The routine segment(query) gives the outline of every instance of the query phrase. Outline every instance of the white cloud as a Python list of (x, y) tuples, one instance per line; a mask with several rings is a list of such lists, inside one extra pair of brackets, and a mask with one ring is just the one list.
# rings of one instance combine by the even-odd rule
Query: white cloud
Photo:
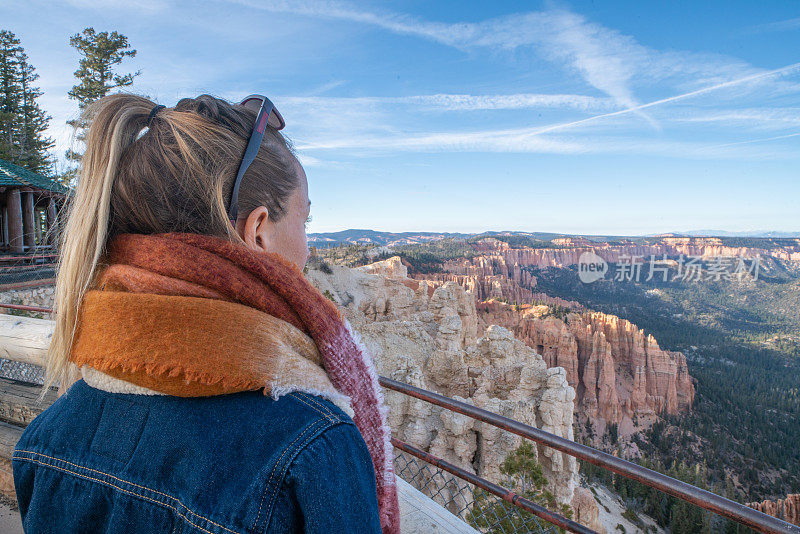
[(325, 163), (320, 159), (309, 155), (303, 154), (297, 154), (297, 158), (300, 163), (303, 167), (316, 167), (321, 166)]
[(489, 95), (441, 94), (412, 96), (382, 99), (388, 102), (403, 104), (413, 104), (432, 109), (455, 111), (554, 108), (571, 109), (583, 111), (598, 111), (614, 109), (617, 107), (611, 99), (581, 95), (567, 94), (528, 94)]
[(333, 80), (311, 90), (306, 92), (306, 96), (311, 96), (320, 95), (348, 83), (344, 80)]
[(414, 95), (393, 97), (350, 97), (286, 96), (274, 98), (283, 104), (300, 108), (313, 108), (326, 109), (333, 106), (336, 111), (363, 111), (365, 107), (377, 108), (395, 105), (412, 105), (411, 112), (418, 108), (428, 111), (464, 111), (518, 109), (534, 109), (549, 108), (572, 109), (582, 111), (606, 111), (618, 108), (611, 99), (571, 94), (524, 94), (490, 95), (448, 94)]
[[(508, 95), (490, 96), (454, 95), (421, 95), (405, 97), (372, 97), (350, 98), (300, 97), (282, 99), (301, 119), (301, 128), (306, 125), (312, 134), (298, 143), (298, 148), (306, 152), (318, 150), (345, 150), (354, 154), (387, 153), (393, 151), (446, 152), (509, 152), (571, 154), (587, 153), (632, 154), (647, 154), (696, 158), (783, 158), (797, 155), (779, 148), (725, 149), (740, 142), (725, 145), (632, 137), (610, 137), (608, 123), (604, 130), (588, 132), (582, 128), (583, 137), (552, 137), (554, 133), (604, 123), (606, 119), (629, 116), (642, 110), (712, 94), (717, 91), (760, 80), (773, 78), (800, 70), (799, 63), (768, 71), (757, 73), (623, 109), (611, 111), (576, 120), (533, 127), (482, 130), (470, 132), (424, 132), (410, 133), (391, 127), (393, 114), (383, 112), (380, 106), (415, 101), (422, 105), (471, 110), (540, 104), (571, 105), (578, 101), (588, 105), (614, 105), (608, 101), (583, 99), (573, 95)], [(754, 123), (768, 119), (788, 121), (784, 126), (794, 126), (792, 110), (777, 110), (770, 113), (762, 111), (749, 113)], [(326, 117), (322, 125), (315, 121), (319, 116)], [(714, 115), (705, 113), (706, 120), (713, 120)], [(701, 122), (701, 118), (690, 114), (689, 118)], [(775, 136), (774, 140), (786, 138), (791, 136)], [(739, 117), (745, 120), (746, 113)]]
[[(328, 25), (330, 18), (380, 27), (396, 34), (411, 35), (466, 51), (482, 48), (498, 51), (529, 50), (575, 74), (592, 86), (585, 92), (603, 95), (519, 93), (503, 94), (422, 94), (398, 96), (327, 97), (323, 95), (351, 82), (335, 78), (296, 95), (273, 98), (291, 126), (288, 131), (297, 144), (309, 150), (387, 151), (391, 150), (580, 153), (606, 150), (612, 153), (639, 148), (648, 154), (671, 148), (689, 153), (706, 150), (690, 143), (678, 144), (659, 139), (641, 142), (641, 122), (636, 117), (643, 117), (654, 125), (654, 118), (667, 124), (732, 123), (754, 131), (770, 129), (777, 134), (798, 124), (798, 109), (720, 109), (687, 106), (692, 98), (713, 94), (716, 104), (758, 89), (760, 98), (772, 94), (798, 92), (798, 86), (780, 78), (798, 71), (799, 63), (769, 72), (728, 56), (678, 51), (658, 51), (638, 43), (634, 38), (585, 19), (582, 15), (563, 10), (527, 12), (467, 23), (437, 23), (397, 13), (369, 12), (336, 2), (264, 2), (253, 0), (230, 0), (257, 9), (287, 14), (255, 16), (247, 10), (234, 9), (252, 25), (263, 24), (262, 18), (283, 18), (292, 23), (280, 30), (280, 38), (304, 33), (300, 29), (313, 25)], [(157, 94), (159, 102), (170, 105), (188, 92), (199, 95), (221, 79), (218, 66), (206, 56), (189, 56), (173, 53), (156, 54), (158, 43), (139, 45), (140, 57), (151, 57), (136, 84), (136, 92)], [(591, 114), (577, 120), (566, 120), (576, 114), (564, 114), (562, 122), (515, 128), (490, 127), (477, 131), (431, 132), (443, 128), (430, 114), (538, 109), (565, 110)], [(50, 58), (43, 54), (42, 85), (50, 93), (42, 97), (43, 106), (54, 117), (49, 134), (57, 139), (59, 157), (68, 146), (71, 132), (63, 122), (78, 111), (75, 103), (64, 96), (70, 85), (74, 59), (67, 70), (64, 57)], [(678, 95), (647, 101), (637, 94), (645, 87)], [(133, 4), (134, 9), (155, 10), (170, 6), (160, 0), (143, 0)], [(241, 91), (236, 77), (233, 86), (219, 96), (233, 100), (251, 91)], [(323, 166), (331, 163), (315, 154), (303, 153), (306, 166)], [(70, 0), (70, 4), (88, 9), (101, 6), (100, 0)], [(609, 135), (629, 128), (630, 139), (614, 138), (620, 147), (609, 144)], [(213, 23), (218, 19), (210, 13), (200, 21), (189, 17), (198, 28)], [(504, 114), (518, 125), (531, 114)], [(584, 137), (552, 137), (552, 133), (581, 132)], [(676, 102), (684, 103), (659, 113), (657, 107)], [(236, 25), (224, 25), (219, 31), (233, 32)], [(124, 72), (138, 69), (139, 57)], [(225, 65), (232, 72), (242, 61)], [(111, 8), (127, 9), (118, 2), (112, 2)], [(324, 20), (308, 20), (293, 15), (316, 17)], [(287, 55), (284, 62), (291, 65), (293, 58)], [(451, 130), (464, 130), (449, 122)], [(748, 151), (750, 155), (768, 152)], [(488, 123), (495, 117), (486, 114)]]
[[(501, 110), (544, 109), (568, 109), (583, 112), (601, 112), (617, 108), (611, 99), (572, 95), (523, 94), (495, 95), (435, 94), (431, 95), (412, 95), (400, 97), (308, 97), (276, 96), (273, 100), (291, 125), (291, 136), (298, 145), (315, 146), (323, 139), (326, 146), (333, 146), (337, 141), (369, 138), (371, 146), (376, 146), (380, 138), (389, 139), (409, 133), (408, 124), (402, 126), (403, 121), (412, 124), (413, 131), (420, 132), (430, 128), (435, 121), (430, 117), (430, 113), (456, 113)], [(531, 128), (507, 129), (507, 135), (530, 135)], [(477, 147), (480, 142), (479, 136), (467, 144)], [(463, 139), (457, 143), (462, 150), (466, 145)]]
[[(579, 74), (587, 83), (611, 97), (619, 107), (630, 109), (653, 124), (653, 119), (646, 115), (634, 93), (634, 85), (671, 83), (677, 90), (693, 90), (712, 84), (722, 84), (732, 79), (761, 74), (766, 72), (738, 59), (718, 54), (704, 54), (682, 51), (658, 51), (638, 43), (633, 37), (589, 21), (581, 15), (561, 9), (508, 15), (479, 22), (451, 23), (431, 22), (403, 14), (387, 12), (370, 12), (358, 9), (346, 3), (330, 1), (276, 1), (230, 0), (238, 4), (261, 10), (343, 20), (376, 26), (398, 34), (413, 35), (464, 50), (481, 47), (510, 50), (529, 47), (542, 57)], [(736, 84), (735, 90), (750, 90), (769, 81), (775, 84), (775, 79), (754, 77), (751, 85)]]
[(502, 131), (480, 131), (476, 132), (438, 133), (411, 135), (360, 137), (322, 140), (298, 146), (302, 151), (341, 149), (350, 149), (374, 151), (390, 151), (401, 150), (405, 151), (438, 152), (448, 151), (455, 152), (535, 152), (558, 153), (574, 153), (583, 151), (582, 144), (548, 138), (509, 134)]
[[(795, 134), (723, 144), (716, 144), (649, 139), (615, 137), (596, 135), (592, 137), (553, 137), (552, 132), (567, 130), (605, 119), (633, 114), (641, 110), (689, 99), (739, 85), (792, 73), (800, 69), (800, 62), (770, 71), (765, 71), (623, 109), (592, 116), (578, 120), (534, 127), (486, 130), (467, 132), (447, 132), (407, 134), (387, 128), (383, 134), (371, 135), (363, 133), (365, 129), (355, 135), (330, 136), (315, 134), (314, 139), (302, 141), (297, 148), (306, 152), (318, 150), (346, 150), (357, 153), (378, 153), (396, 151), (443, 152), (513, 152), (567, 154), (590, 153), (631, 154), (646, 154), (695, 158), (775, 158), (796, 157), (796, 152), (780, 148), (728, 149), (730, 147), (795, 137)], [(362, 114), (370, 107), (364, 103), (396, 102), (399, 98), (380, 98), (358, 99), (324, 99), (326, 109), (335, 109), (337, 105), (352, 106), (354, 100), (360, 102), (356, 107)], [(439, 104), (449, 101), (441, 95), (406, 97)], [(308, 99), (298, 98), (293, 104), (308, 110), (313, 109)], [(791, 120), (790, 109), (783, 114), (775, 113), (777, 117)], [(480, 105), (480, 100), (467, 99), (470, 106)], [(340, 123), (338, 134), (347, 131)], [(512, 102), (524, 100), (512, 98)]]
[(533, 132), (527, 134), (508, 130), (485, 130), (469, 132), (445, 132), (410, 135), (382, 136), (364, 136), (321, 140), (298, 145), (298, 149), (305, 153), (323, 151), (344, 151), (353, 156), (363, 156), (391, 154), (398, 151), (413, 152), (459, 152), (569, 154), (619, 154), (642, 155), (704, 159), (771, 159), (796, 157), (796, 151), (783, 147), (727, 148), (758, 142), (792, 137), (799, 134), (720, 145), (713, 145), (706, 142), (675, 141), (660, 139), (644, 139), (632, 137), (600, 136), (543, 136)]
[(446, 45), (464, 49), (482, 47), (511, 49), (534, 45), (549, 59), (564, 63), (578, 72), (592, 85), (609, 95), (622, 107), (634, 107), (637, 103), (629, 84), (634, 71), (626, 60), (641, 48), (630, 38), (586, 21), (583, 17), (566, 11), (532, 12), (501, 17), (478, 23), (462, 23), (450, 24), (430, 22), (399, 14), (377, 14), (357, 10), (337, 2), (253, 2), (249, 0), (232, 0), (237, 3), (264, 10), (340, 19), (378, 26), (393, 32), (427, 38)]
[(790, 31), (800, 29), (800, 17), (754, 26), (751, 28), (751, 32), (756, 33), (782, 31)]

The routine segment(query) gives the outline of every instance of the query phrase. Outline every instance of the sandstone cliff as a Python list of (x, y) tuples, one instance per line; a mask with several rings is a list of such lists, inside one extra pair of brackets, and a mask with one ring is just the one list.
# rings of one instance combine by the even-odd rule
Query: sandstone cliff
[[(379, 374), (443, 394), (512, 418), (569, 439), (573, 439), (573, 410), (574, 390), (567, 382), (567, 375), (561, 367), (549, 368), (543, 359), (505, 328), (491, 325), (479, 330), (474, 296), (452, 281), (437, 284), (408, 278), (405, 268), (397, 258), (356, 269), (333, 265), (323, 271), (310, 262), (307, 277), (312, 284), (331, 295), (372, 353)], [(396, 437), (495, 482), (503, 481), (498, 469), (506, 455), (522, 442), (519, 436), (403, 394), (384, 389), (390, 408), (390, 424)], [(574, 458), (544, 446), (537, 446), (538, 459), (550, 484), (549, 488), (561, 503), (571, 503), (577, 477), (577, 464)]]
[(552, 316), (548, 306), (522, 306), (517, 308), (501, 302), (489, 301), (477, 304), (479, 325), (496, 324), (504, 326), (543, 356), (548, 366), (558, 366), (565, 369), (568, 382), (577, 391), (576, 410), (582, 421), (590, 421), (603, 433), (606, 423), (618, 424), (622, 435), (631, 434), (639, 425), (651, 423), (654, 417), (663, 414), (676, 414), (690, 408), (694, 399), (694, 388), (683, 353), (662, 350), (653, 337), (626, 320), (599, 312), (568, 313), (561, 317)]

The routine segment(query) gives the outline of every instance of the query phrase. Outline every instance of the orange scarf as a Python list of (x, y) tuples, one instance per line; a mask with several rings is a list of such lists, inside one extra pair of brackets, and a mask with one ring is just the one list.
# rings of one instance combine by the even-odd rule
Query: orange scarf
[(261, 389), (275, 397), (297, 389), (327, 397), (350, 414), (368, 445), (375, 469), (382, 528), (384, 533), (399, 533), (399, 509), (386, 407), (371, 356), (336, 306), (308, 282), (297, 267), (277, 253), (259, 253), (222, 238), (189, 233), (164, 233), (151, 235), (123, 234), (114, 237), (81, 304), (70, 360), (79, 367), (86, 365), (122, 380), (160, 392), (185, 397), (213, 395)]

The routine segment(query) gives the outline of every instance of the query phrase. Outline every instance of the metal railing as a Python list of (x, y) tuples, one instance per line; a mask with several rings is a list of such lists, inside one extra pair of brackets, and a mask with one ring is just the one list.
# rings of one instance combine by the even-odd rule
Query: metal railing
[(385, 377), (380, 376), (378, 381), (382, 386), (431, 403), (503, 429), (641, 483), (747, 526), (759, 532), (771, 533), (800, 534), (800, 527), (786, 522), (741, 504), (636, 464), (514, 420), (451, 398)]
[(17, 304), (5, 303), (0, 303), (0, 307), (17, 310), (24, 311), (32, 312), (45, 313), (52, 314), (52, 309), (50, 308), (33, 306)]
[[(475, 406), (380, 375), (379, 382), (381, 386), (467, 416), (505, 430), (638, 482), (764, 533), (800, 534), (800, 526), (794, 525), (708, 491), (598, 450)], [(554, 525), (573, 532), (589, 533), (593, 531), (514, 492), (393, 437), (392, 444), (398, 449), (459, 478)], [(52, 309), (0, 303), (0, 307), (23, 309), (51, 313)], [(546, 531), (537, 523), (539, 532)]]

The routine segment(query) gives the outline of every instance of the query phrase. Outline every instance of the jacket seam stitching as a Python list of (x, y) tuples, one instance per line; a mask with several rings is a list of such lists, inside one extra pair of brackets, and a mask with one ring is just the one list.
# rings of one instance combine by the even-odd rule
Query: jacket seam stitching
[[(302, 439), (304, 435), (321, 423), (325, 423), (325, 419), (319, 419), (306, 427), (292, 442), (289, 446), (287, 446), (272, 468), (260, 500), (257, 515), (253, 525), (252, 530), (256, 530), (258, 527), (261, 511), (265, 497), (270, 487), (274, 475), (286, 453), (291, 451), (295, 443)], [(307, 438), (303, 445), (298, 448), (298, 450), (312, 439), (316, 434), (312, 433), (311, 437)], [(271, 492), (270, 501), (273, 498), (274, 492)], [(276, 480), (276, 489), (278, 485)], [(266, 519), (269, 520), (269, 514)]]
[(307, 401), (307, 397), (295, 395), (295, 393), (300, 393), (296, 391), (291, 393), (294, 398), (299, 401), (306, 405), (312, 409), (333, 424), (340, 421), (336, 417), (325, 409), (325, 411), (319, 409), (311, 404)]
[[(134, 491), (119, 486), (107, 480), (104, 480), (71, 470), (53, 463), (45, 462), (32, 458), (24, 456), (18, 456), (15, 452), (11, 459), (33, 462), (48, 467), (64, 471), (73, 475), (113, 487), (123, 492), (152, 502), (167, 507), (171, 509), (189, 523), (207, 533), (212, 534), (212, 532), (195, 523), (185, 515), (180, 512), (177, 507), (165, 502), (157, 500)], [(185, 505), (178, 499), (167, 494), (119, 478), (104, 472), (78, 465), (62, 459), (53, 457), (33, 451), (19, 450), (19, 452), (32, 454), (69, 464), (79, 468), (98, 473), (119, 481), (128, 484), (162, 495), (175, 501), (190, 514), (206, 521), (224, 530), (233, 534), (239, 534), (238, 532), (227, 528), (209, 519), (194, 512)]]
[[(318, 437), (328, 430), (340, 424), (350, 424), (346, 421), (338, 421), (340, 422), (327, 427), (320, 432), (306, 440), (300, 447), (298, 447), (295, 453), (290, 460), (285, 464), (279, 480), (284, 480), (287, 472), (289, 468), (295, 460), (310, 442)], [(270, 501), (274, 499), (278, 490), (277, 483), (273, 493), (270, 497)], [(265, 526), (265, 529), (268, 525), (268, 522)]]
[(341, 421), (341, 418), (337, 417), (339, 416), (333, 412), (326, 406), (310, 395), (305, 394), (307, 393), (297, 391), (297, 393), (305, 399), (320, 407), (323, 410), (330, 416), (338, 421)]

